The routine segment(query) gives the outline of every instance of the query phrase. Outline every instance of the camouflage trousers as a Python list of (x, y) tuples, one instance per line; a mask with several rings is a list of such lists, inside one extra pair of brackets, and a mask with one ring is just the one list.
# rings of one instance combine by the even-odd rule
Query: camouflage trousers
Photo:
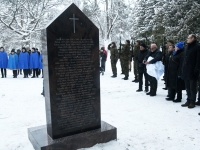
[(128, 59), (124, 59), (123, 62), (123, 69), (125, 77), (129, 77), (129, 60)]
[(113, 74), (113, 75), (117, 75), (117, 69), (116, 65), (118, 60), (112, 59), (111, 60), (111, 66)]
[(124, 74), (124, 72), (123, 63), (124, 63), (122, 58), (120, 58), (120, 62), (121, 68), (122, 73)]
[(135, 79), (138, 79), (138, 65), (137, 61), (133, 61), (133, 67), (134, 71)]

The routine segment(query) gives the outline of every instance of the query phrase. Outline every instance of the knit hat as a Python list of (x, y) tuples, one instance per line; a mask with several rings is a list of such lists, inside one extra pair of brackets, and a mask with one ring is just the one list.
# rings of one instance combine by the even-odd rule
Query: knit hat
[(105, 52), (105, 47), (104, 46), (100, 48), (102, 49), (100, 50), (104, 50)]
[(145, 48), (147, 47), (145, 43), (142, 43), (139, 45)]
[(177, 42), (175, 46), (179, 48), (179, 49), (183, 49), (184, 47), (184, 42), (178, 42), (178, 44)]
[(15, 49), (12, 49), (11, 52), (15, 52)]

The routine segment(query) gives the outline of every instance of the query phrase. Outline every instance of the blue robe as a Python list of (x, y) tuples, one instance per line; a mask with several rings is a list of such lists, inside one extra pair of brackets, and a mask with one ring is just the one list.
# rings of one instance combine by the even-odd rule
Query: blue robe
[(44, 55), (40, 54), (39, 61), (39, 69), (43, 69), (43, 56)]
[(0, 51), (0, 68), (2, 68), (6, 69), (8, 64), (8, 57), (6, 52), (2, 51), (1, 53)]
[(16, 54), (12, 54), (14, 55), (10, 54), (9, 57), (8, 63), (8, 67), (6, 68), (13, 70), (14, 70), (18, 69), (18, 55)]
[(39, 54), (36, 52), (32, 52), (30, 56), (30, 69), (35, 69), (39, 68)]
[(18, 65), (19, 69), (29, 69), (29, 56), (28, 52), (21, 52), (19, 55), (19, 64)]

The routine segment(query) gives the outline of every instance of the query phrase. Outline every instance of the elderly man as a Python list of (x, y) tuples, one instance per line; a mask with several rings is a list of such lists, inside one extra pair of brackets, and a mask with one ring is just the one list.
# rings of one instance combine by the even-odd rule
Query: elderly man
[[(157, 62), (157, 61), (161, 61), (162, 59), (162, 52), (159, 50), (158, 49), (156, 44), (151, 44), (151, 50), (144, 59), (143, 63), (147, 65), (148, 64), (153, 64)], [(155, 77), (149, 76), (148, 81), (149, 79), (150, 85), (150, 92), (147, 93), (147, 95), (154, 96), (156, 96), (157, 86), (157, 79)], [(149, 61), (147, 61), (149, 57), (152, 57), (153, 59)]]
[(196, 39), (196, 36), (193, 34), (192, 34), (188, 36), (187, 40), (187, 44), (188, 44), (186, 48), (184, 53), (184, 57), (182, 69), (182, 79), (184, 79), (186, 88), (187, 96), (187, 102), (184, 104), (180, 106), (184, 107), (193, 108), (195, 107), (196, 95), (197, 80), (199, 75), (200, 63), (200, 47)]

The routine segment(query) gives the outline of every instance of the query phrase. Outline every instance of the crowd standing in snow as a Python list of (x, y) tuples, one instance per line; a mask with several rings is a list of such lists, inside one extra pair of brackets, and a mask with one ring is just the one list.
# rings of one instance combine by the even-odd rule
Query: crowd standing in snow
[[(150, 51), (145, 43), (138, 41), (135, 42), (134, 48), (131, 52), (130, 45), (130, 41), (126, 40), (125, 44), (121, 44), (122, 48), (117, 49), (116, 44), (113, 42), (107, 46), (110, 51), (111, 64), (113, 75), (110, 77), (115, 78), (117, 77), (117, 71), (116, 64), (119, 58), (120, 61), (122, 73), (120, 73), (125, 75), (124, 80), (128, 80), (128, 75), (127, 70), (131, 71), (130, 64), (133, 58), (133, 67), (135, 78), (132, 82), (137, 83), (139, 82), (139, 89), (135, 92), (139, 92), (143, 91), (143, 77), (144, 75), (145, 89), (146, 95), (152, 96), (156, 96), (157, 90), (157, 82), (161, 74), (164, 72), (163, 78), (165, 86), (164, 90), (168, 90), (168, 94), (166, 98), (167, 101), (172, 101), (177, 103), (182, 101), (182, 90), (186, 90), (187, 95), (187, 99), (186, 103), (181, 105), (183, 107), (193, 108), (197, 105), (200, 105), (200, 78), (199, 74), (200, 64), (200, 44), (198, 43), (196, 35), (192, 34), (187, 37), (187, 42), (180, 41), (175, 44), (172, 40), (167, 41), (160, 52), (158, 47), (154, 42), (150, 46)], [(196, 103), (196, 96), (198, 92), (198, 98)], [(163, 69), (161, 68), (163, 64)]]
[(42, 78), (43, 76), (43, 68), (42, 55), (38, 50), (37, 48), (32, 48), (32, 50), (27, 51), (25, 47), (21, 48), (23, 49), (21, 50), (18, 49), (16, 53), (15, 50), (16, 49), (12, 49), (10, 54), (7, 55), (7, 54), (2, 46), (0, 49), (0, 65), (2, 78), (6, 78), (7, 77), (7, 73), (6, 69), (9, 69), (13, 71), (13, 78), (17, 78), (18, 74), (22, 75), (22, 71), (23, 69), (24, 78), (29, 78), (27, 77), (32, 75), (31, 79), (32, 78), (35, 78), (39, 76), (41, 73), (42, 71)]
[[(162, 52), (155, 43), (150, 44), (150, 50), (145, 43), (138, 41), (135, 42), (134, 49), (133, 46), (133, 42), (131, 45), (129, 40), (125, 40), (125, 44), (121, 44), (118, 50), (115, 42), (110, 43), (108, 46), (108, 50), (110, 50), (111, 67), (113, 73), (112, 78), (117, 78), (117, 66), (118, 58), (120, 61), (122, 74), (125, 74), (124, 80), (128, 80), (131, 69), (131, 63), (133, 59), (133, 67), (135, 78), (132, 82), (139, 83), (137, 92), (143, 91), (143, 75), (146, 95), (152, 96), (156, 96), (157, 90), (157, 86), (160, 76), (164, 73), (163, 79), (165, 84), (164, 90), (168, 90), (167, 101), (172, 101), (176, 103), (182, 101), (182, 90), (186, 90), (187, 95), (187, 99), (186, 103), (181, 105), (183, 107), (193, 108), (197, 105), (200, 105), (200, 78), (199, 74), (200, 64), (200, 46), (195, 35), (192, 34), (187, 37), (187, 42), (180, 41), (175, 44), (170, 39), (163, 48), (162, 47)], [(42, 78), (43, 76), (43, 72), (42, 55), (37, 48), (33, 48), (28, 51), (23, 46), (22, 50), (17, 50), (17, 52), (13, 49), (8, 56), (3, 47), (0, 47), (0, 65), (2, 78), (6, 78), (6, 69), (13, 70), (13, 78), (17, 78), (18, 74), (22, 74), (23, 69), (24, 78), (28, 78), (32, 74), (31, 78), (35, 78), (40, 75), (42, 69)], [(107, 57), (107, 52), (103, 46), (99, 51), (101, 65), (100, 68), (100, 73), (104, 75)], [(197, 90), (198, 92), (198, 101), (196, 101)]]

